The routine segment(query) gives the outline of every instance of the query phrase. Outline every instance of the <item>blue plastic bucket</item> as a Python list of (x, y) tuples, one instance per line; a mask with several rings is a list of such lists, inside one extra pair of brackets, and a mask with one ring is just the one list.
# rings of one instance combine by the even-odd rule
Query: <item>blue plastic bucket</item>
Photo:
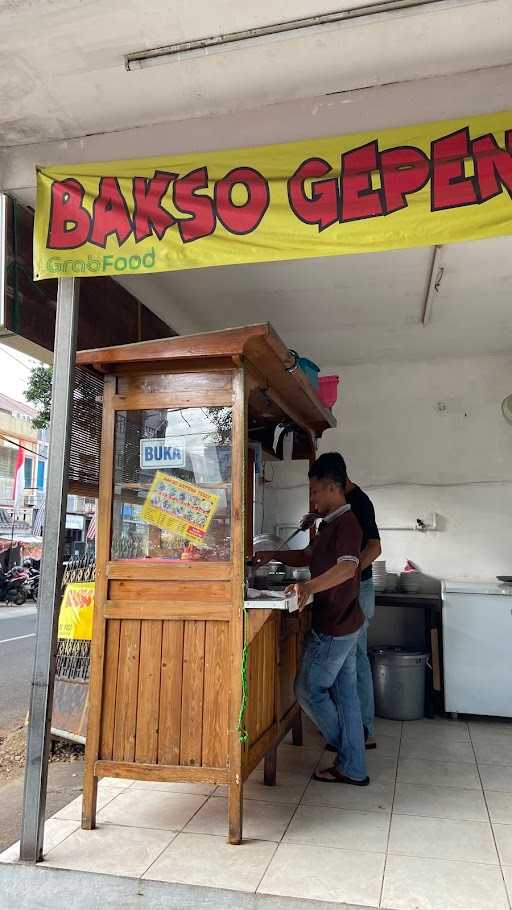
[(312, 386), (316, 389), (318, 388), (318, 380), (320, 371), (320, 367), (315, 363), (307, 358), (299, 357), (298, 360), (298, 366), (300, 369), (308, 379)]

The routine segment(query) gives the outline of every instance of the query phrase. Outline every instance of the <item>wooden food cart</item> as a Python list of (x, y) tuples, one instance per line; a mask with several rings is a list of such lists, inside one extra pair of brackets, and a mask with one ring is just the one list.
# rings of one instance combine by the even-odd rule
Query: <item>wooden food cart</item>
[(314, 458), (315, 439), (336, 423), (269, 323), (256, 326), (80, 352), (77, 363), (104, 375), (103, 418), (97, 552), (97, 569), (82, 827), (95, 828), (98, 778), (113, 776), (151, 781), (205, 782), (228, 785), (230, 843), (240, 843), (242, 834), (243, 782), (265, 756), (265, 783), (275, 783), (277, 745), (292, 728), (295, 742), (301, 743), (300, 712), (292, 692), (305, 616), (271, 609), (245, 610), (246, 560), (252, 556), (254, 474), (249, 439), (272, 451), (275, 426), (281, 423), (294, 428), (293, 458)]

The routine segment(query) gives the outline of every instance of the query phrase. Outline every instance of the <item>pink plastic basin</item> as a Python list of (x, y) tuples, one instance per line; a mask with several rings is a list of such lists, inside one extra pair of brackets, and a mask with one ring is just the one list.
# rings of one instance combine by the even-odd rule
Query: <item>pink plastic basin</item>
[(318, 380), (318, 387), (317, 392), (320, 399), (325, 406), (329, 408), (333, 407), (337, 400), (339, 379), (339, 375), (331, 375), (327, 376), (320, 376)]

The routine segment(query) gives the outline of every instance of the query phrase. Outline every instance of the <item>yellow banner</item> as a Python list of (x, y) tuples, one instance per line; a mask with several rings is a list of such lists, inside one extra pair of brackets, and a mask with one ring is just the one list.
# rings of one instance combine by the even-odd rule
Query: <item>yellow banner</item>
[(92, 624), (93, 618), (95, 582), (85, 582), (83, 583), (70, 583), (66, 587), (59, 614), (58, 639), (92, 640)]
[(147, 523), (176, 534), (194, 543), (199, 546), (204, 539), (218, 504), (219, 496), (206, 491), (201, 488), (157, 470), (141, 512), (141, 518)]
[(388, 130), (261, 147), (38, 169), (34, 251), (34, 278), (136, 274), (239, 263), (326, 256), (464, 241), (512, 233), (512, 111)]

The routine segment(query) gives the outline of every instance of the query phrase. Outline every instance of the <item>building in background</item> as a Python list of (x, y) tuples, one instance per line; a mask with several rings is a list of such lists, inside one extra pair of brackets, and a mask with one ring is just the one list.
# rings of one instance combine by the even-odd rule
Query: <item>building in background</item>
[[(48, 449), (48, 430), (34, 429), (32, 421), (37, 412), (30, 406), (0, 393), (0, 537), (4, 548), (10, 546), (11, 539), (22, 543), (24, 555), (40, 555), (35, 552), (41, 545), (44, 528)], [(95, 500), (82, 496), (69, 495), (67, 505), (65, 546), (65, 559), (85, 556), (87, 534), (95, 513)], [(20, 446), (23, 453), (24, 493), (21, 502), (14, 504), (14, 478)], [(93, 537), (90, 533), (89, 538), (93, 545)]]
[(0, 508), (12, 521), (14, 505), (13, 491), (14, 487), (14, 475), (18, 450), (22, 448), (24, 455), (24, 483), (25, 493), (16, 518), (31, 529), (33, 523), (34, 511), (43, 504), (46, 481), (47, 443), (46, 432), (33, 428), (32, 420), (36, 415), (36, 411), (24, 403), (15, 400), (0, 393)]
[(96, 503), (95, 499), (82, 496), (68, 495), (64, 549), (64, 559), (77, 558), (82, 558), (94, 551), (95, 527), (95, 511)]

